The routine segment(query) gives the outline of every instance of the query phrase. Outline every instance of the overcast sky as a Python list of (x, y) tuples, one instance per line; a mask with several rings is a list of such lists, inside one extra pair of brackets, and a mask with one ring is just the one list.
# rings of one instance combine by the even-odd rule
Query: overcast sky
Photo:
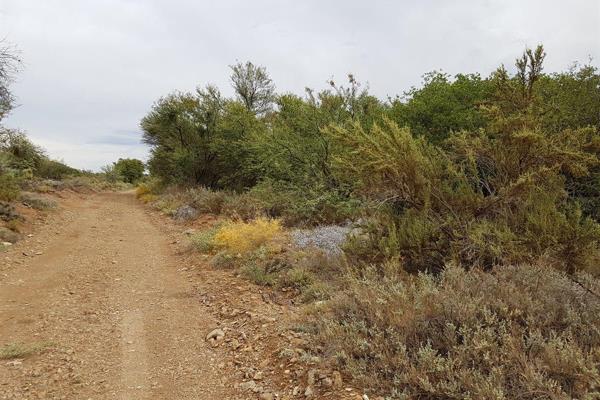
[(5, 122), (7, 126), (26, 130), (32, 139), (46, 148), (52, 157), (61, 159), (78, 168), (96, 169), (121, 157), (145, 158), (148, 150), (140, 142), (139, 122), (157, 98), (174, 90), (193, 90), (196, 86), (214, 83), (230, 95), (228, 64), (248, 60), (266, 66), (280, 92), (302, 93), (306, 86), (321, 90), (330, 77), (342, 81), (350, 71), (369, 85), (371, 92), (381, 97), (398, 94), (419, 83), (423, 73), (437, 69), (453, 74), (460, 72), (489, 73), (502, 62), (509, 66), (525, 47), (543, 43), (547, 51), (546, 71), (563, 70), (577, 60), (586, 62), (590, 55), (598, 66), (600, 57), (600, 0), (507, 0), (471, 1), (427, 0), (423, 1), (283, 0), (0, 0), (0, 36), (19, 47), (25, 66), (13, 88), (20, 105)]

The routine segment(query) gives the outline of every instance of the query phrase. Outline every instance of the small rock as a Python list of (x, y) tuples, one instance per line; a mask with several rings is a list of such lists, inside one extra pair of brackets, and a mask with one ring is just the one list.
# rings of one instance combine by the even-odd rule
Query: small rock
[(4, 246), (9, 247), (7, 246), (11, 246), (14, 244), (10, 242), (2, 242), (1, 244)]
[(15, 243), (20, 239), (19, 234), (16, 233), (8, 229), (9, 228), (0, 227), (0, 241), (4, 242), (8, 242)]
[(304, 396), (307, 398), (312, 398), (314, 395), (314, 391), (311, 386), (307, 386), (306, 390), (305, 388)]
[(254, 390), (257, 386), (255, 381), (251, 380), (250, 381), (244, 382), (239, 385), (239, 388), (244, 391)]
[(211, 331), (211, 332), (207, 334), (206, 339), (207, 340), (220, 340), (224, 338), (225, 334), (223, 330), (218, 328)]
[(312, 369), (308, 371), (308, 377), (307, 382), (310, 387), (316, 383), (316, 379), (317, 371), (314, 369)]
[(259, 371), (254, 374), (253, 379), (258, 381), (262, 380), (264, 375), (263, 372)]
[(183, 221), (192, 220), (198, 217), (198, 211), (194, 208), (188, 205), (185, 205), (178, 208), (175, 213), (174, 218), (179, 221)]
[(274, 397), (273, 393), (267, 392), (265, 392), (261, 394), (260, 397), (261, 400), (273, 400), (275, 399), (275, 395)]
[(340, 372), (336, 371), (335, 370), (332, 374), (333, 387), (337, 389), (341, 389), (343, 385), (343, 381)]

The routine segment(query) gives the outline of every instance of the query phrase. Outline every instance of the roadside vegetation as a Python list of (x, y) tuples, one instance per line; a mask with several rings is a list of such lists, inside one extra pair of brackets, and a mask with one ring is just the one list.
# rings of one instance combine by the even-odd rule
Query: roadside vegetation
[(337, 366), (372, 393), (394, 399), (591, 399), (600, 396), (600, 288), (599, 284), (600, 196), (600, 74), (592, 64), (576, 65), (564, 72), (544, 73), (544, 49), (526, 50), (510, 70), (502, 66), (490, 75), (427, 73), (421, 86), (384, 101), (375, 97), (351, 74), (344, 85), (331, 81), (327, 90), (279, 94), (265, 69), (248, 62), (230, 68), (235, 97), (226, 99), (216, 87), (208, 86), (189, 93), (176, 92), (159, 99), (140, 123), (151, 152), (148, 167), (150, 174), (137, 189), (138, 198), (191, 227), (191, 248), (208, 255), (214, 268), (229, 268), (259, 284), (284, 291), (307, 308), (303, 328), (315, 336), (308, 350)]

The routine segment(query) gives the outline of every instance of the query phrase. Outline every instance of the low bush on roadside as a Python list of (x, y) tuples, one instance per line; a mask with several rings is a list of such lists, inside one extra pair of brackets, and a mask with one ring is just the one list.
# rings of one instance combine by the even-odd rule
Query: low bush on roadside
[(139, 200), (144, 203), (147, 204), (155, 202), (159, 197), (156, 195), (151, 193), (147, 193), (138, 197)]
[(275, 220), (263, 218), (259, 218), (250, 222), (230, 222), (223, 225), (214, 236), (214, 242), (216, 246), (235, 254), (240, 253), (246, 253), (259, 248), (261, 246), (276, 239), (280, 235), (282, 235), (282, 228), (279, 220)]
[(421, 274), (413, 279), (397, 279), (389, 272), (382, 278), (380, 273), (371, 271), (348, 281), (347, 290), (315, 315), (319, 322), (317, 327), (326, 352), (337, 359), (338, 363), (367, 387), (384, 392), (398, 399), (420, 398), (425, 399), (590, 399), (600, 397), (600, 288), (597, 281), (584, 273), (572, 277), (548, 267), (521, 266), (517, 267), (496, 267), (491, 273), (448, 266), (439, 276)]
[(259, 203), (266, 214), (272, 217), (281, 218), (285, 226), (310, 226), (322, 224), (331, 224), (342, 223), (358, 217), (361, 210), (361, 203), (356, 199), (347, 197), (336, 191), (329, 190), (319, 185), (291, 185), (280, 182), (274, 182), (266, 180), (253, 188), (250, 193), (257, 203)]
[(4, 174), (0, 173), (0, 201), (10, 202), (16, 200), (19, 196), (20, 191), (19, 180), (15, 177), (9, 174)]
[(221, 213), (224, 204), (228, 196), (228, 194), (222, 191), (215, 191), (202, 187), (192, 188), (187, 190), (185, 197), (190, 199), (187, 203), (201, 213), (217, 215)]
[(183, 203), (180, 197), (173, 193), (166, 193), (159, 196), (153, 203), (154, 208), (170, 216), (174, 216), (176, 211)]
[(145, 195), (150, 194), (151, 194), (151, 186), (145, 183), (141, 183), (137, 186), (136, 191), (136, 197), (139, 198), (140, 198)]
[(265, 204), (252, 193), (245, 193), (237, 194), (228, 196), (223, 203), (222, 214), (230, 218), (238, 220), (249, 221), (261, 217), (265, 217), (267, 214)]
[(215, 268), (220, 269), (232, 269), (239, 265), (239, 260), (236, 256), (231, 254), (226, 251), (220, 251), (214, 255), (210, 261), (210, 265)]
[(25, 192), (20, 195), (20, 201), (25, 205), (32, 208), (39, 210), (48, 210), (56, 208), (57, 204), (56, 201), (35, 195), (35, 194)]
[(265, 286), (271, 286), (275, 284), (276, 280), (276, 275), (267, 271), (261, 266), (254, 263), (248, 263), (242, 267), (240, 272), (245, 278), (258, 285)]
[(314, 283), (316, 279), (313, 273), (307, 269), (302, 267), (294, 267), (286, 271), (279, 276), (277, 282), (278, 286), (288, 288), (293, 288), (301, 290), (308, 287)]
[(194, 248), (198, 251), (205, 253), (212, 251), (215, 247), (214, 238), (219, 229), (219, 225), (206, 229), (194, 234), (191, 239), (192, 244)]

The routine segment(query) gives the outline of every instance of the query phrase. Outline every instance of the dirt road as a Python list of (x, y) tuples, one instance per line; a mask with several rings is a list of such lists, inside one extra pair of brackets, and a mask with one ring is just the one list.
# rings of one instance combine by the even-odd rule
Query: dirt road
[(15, 345), (18, 352), (32, 350), (34, 354), (0, 361), (0, 399), (231, 399), (238, 398), (218, 352), (205, 342), (206, 333), (218, 324), (213, 315), (194, 301), (195, 290), (178, 261), (170, 239), (149, 216), (130, 194), (100, 194), (82, 200), (70, 201), (60, 223), (45, 225), (31, 237), (0, 256), (4, 261), (0, 266), (0, 345)]

